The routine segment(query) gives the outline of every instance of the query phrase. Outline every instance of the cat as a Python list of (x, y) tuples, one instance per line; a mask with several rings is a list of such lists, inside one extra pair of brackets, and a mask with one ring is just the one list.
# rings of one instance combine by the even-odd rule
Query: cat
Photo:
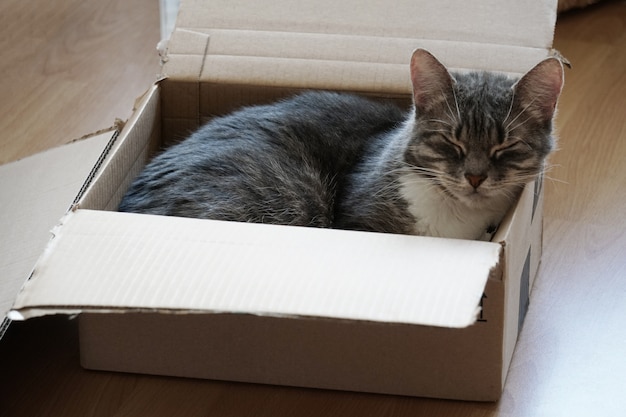
[(452, 73), (428, 51), (418, 48), (410, 59), (410, 76), (413, 88), (413, 105), (408, 112), (391, 103), (344, 93), (324, 92), (306, 92), (273, 104), (247, 107), (228, 115), (214, 119), (187, 138), (154, 158), (134, 181), (119, 206), (120, 211), (235, 221), (321, 227), (466, 239), (488, 239), (525, 185), (541, 174), (555, 143), (552, 131), (552, 121), (563, 84), (563, 66), (557, 58), (544, 59), (519, 79), (493, 72)]

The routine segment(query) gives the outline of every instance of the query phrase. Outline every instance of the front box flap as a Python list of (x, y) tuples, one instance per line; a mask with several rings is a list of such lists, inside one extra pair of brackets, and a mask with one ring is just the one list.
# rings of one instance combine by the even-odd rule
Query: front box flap
[(69, 212), (54, 232), (54, 237), (16, 301), (10, 317), (17, 319), (47, 314), (87, 311), (106, 312), (132, 310), (183, 313), (226, 312), (276, 316), (304, 316), (455, 327), (467, 327), (476, 321), (481, 297), (490, 273), (500, 273), (501, 245), (494, 243), (348, 231), (215, 221), (85, 210)]

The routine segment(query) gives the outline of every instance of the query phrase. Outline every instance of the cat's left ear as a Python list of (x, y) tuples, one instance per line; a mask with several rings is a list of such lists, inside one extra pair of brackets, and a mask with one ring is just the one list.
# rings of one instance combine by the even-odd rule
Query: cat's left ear
[(453, 99), (453, 88), (454, 80), (444, 65), (439, 61), (430, 53), (423, 49), (418, 49), (413, 52), (410, 67), (411, 79), (413, 87), (414, 103), (420, 113), (441, 112), (441, 106), (448, 105)]
[(542, 122), (547, 122), (551, 121), (554, 115), (558, 99), (562, 90), (564, 79), (564, 70), (561, 61), (555, 58), (548, 58), (538, 64), (524, 75), (513, 87), (515, 92), (514, 101), (518, 108), (529, 113)]

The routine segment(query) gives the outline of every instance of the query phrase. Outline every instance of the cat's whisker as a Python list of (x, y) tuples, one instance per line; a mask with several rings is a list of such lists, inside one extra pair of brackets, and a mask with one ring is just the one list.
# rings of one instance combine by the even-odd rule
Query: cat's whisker
[[(445, 174), (431, 169), (415, 167), (403, 161), (399, 161), (401, 166), (395, 169), (384, 172), (387, 177), (396, 177), (374, 194), (378, 196), (390, 190), (396, 190), (404, 185), (417, 184), (425, 184), (428, 190), (440, 187), (443, 178)], [(418, 177), (408, 177), (401, 175), (408, 172), (413, 172), (418, 174)]]
[(440, 176), (435, 177), (417, 176), (419, 177), (407, 178), (404, 179), (402, 185), (418, 185), (422, 186), (425, 191), (435, 190), (439, 193), (443, 192), (449, 194), (450, 197), (455, 197), (450, 190), (451, 186), (453, 189), (457, 185), (456, 181)]
[(510, 202), (514, 202), (519, 196), (519, 192), (514, 192), (510, 191), (506, 190), (508, 191), (504, 191), (503, 194), (507, 199)]
[(508, 134), (509, 133), (512, 132), (524, 125), (534, 117), (530, 116), (524, 120), (513, 127), (512, 128), (508, 127), (507, 128), (506, 130)]
[(499, 182), (496, 183), (502, 186), (519, 185), (523, 185), (536, 179), (537, 177), (536, 175), (516, 176), (518, 175), (508, 178), (497, 181)]
[(510, 116), (512, 111), (515, 98), (515, 90), (513, 90), (513, 91), (509, 107), (507, 114), (502, 123), (505, 124), (509, 118)]
[(397, 169), (405, 170), (407, 169), (415, 171), (427, 172), (442, 175), (446, 175), (446, 172), (441, 170), (437, 170), (433, 168), (430, 168), (419, 166), (414, 165), (404, 161), (395, 161), (403, 166)]
[(544, 178), (554, 184), (554, 183), (565, 184), (563, 185), (568, 185), (571, 184), (567, 181), (559, 179), (546, 175), (544, 175)]
[(508, 132), (509, 131), (510, 131), (509, 127), (535, 102), (536, 98), (535, 96), (526, 106), (522, 108), (515, 118), (510, 121), (506, 126), (505, 124), (504, 130)]
[[(498, 185), (502, 187), (516, 186), (523, 187), (527, 184), (537, 179), (539, 175), (534, 174), (532, 175), (516, 176), (506, 179), (498, 181)], [(544, 178), (551, 178), (544, 174)]]
[(385, 184), (384, 186), (378, 189), (376, 189), (372, 195), (373, 199), (371, 200), (377, 200), (377, 198), (382, 196), (388, 192), (389, 191), (393, 191), (393, 195), (392, 193), (393, 198), (397, 198), (398, 194), (396, 191), (400, 188), (401, 184), (401, 183), (398, 178), (395, 180)]
[[(401, 168), (385, 172), (389, 174), (399, 173), (391, 183), (397, 186), (407, 183), (427, 183), (436, 186), (440, 183), (446, 181), (445, 174), (437, 171), (425, 169), (421, 169), (414, 167), (409, 166)], [(414, 177), (408, 177), (401, 175), (409, 172), (412, 172), (418, 175)]]
[[(447, 98), (447, 96), (443, 90), (444, 89), (441, 89), (441, 93), (444, 100), (448, 109), (448, 112), (451, 120), (455, 120), (456, 122), (460, 121), (460, 113), (457, 114), (457, 118), (455, 115), (453, 111)], [(457, 111), (458, 109), (458, 104), (457, 106)]]
[(457, 109), (457, 118), (458, 116), (457, 122), (458, 122), (462, 119), (456, 94), (454, 90), (455, 89), (452, 89), (453, 97), (455, 101), (456, 111)]
[(552, 183), (569, 184), (569, 182), (567, 181), (556, 178), (549, 175), (547, 174), (550, 172), (555, 168), (561, 166), (557, 164), (547, 164), (541, 172), (541, 175), (547, 180), (548, 180)]
[(428, 123), (435, 122), (444, 124), (451, 127), (453, 127), (455, 126), (451, 123), (445, 120), (439, 119), (426, 119), (428, 120), (423, 120), (424, 123)]

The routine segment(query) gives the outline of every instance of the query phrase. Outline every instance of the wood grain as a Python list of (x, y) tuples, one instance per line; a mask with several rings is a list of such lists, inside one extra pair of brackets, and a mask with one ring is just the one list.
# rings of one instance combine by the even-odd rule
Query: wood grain
[[(574, 65), (566, 74), (566, 85), (559, 107), (560, 150), (552, 159), (551, 179), (546, 186), (545, 253), (502, 399), (496, 403), (472, 403), (219, 382), (83, 371), (79, 365), (76, 322), (58, 316), (14, 323), (0, 344), (0, 416), (166, 416), (173, 415), (196, 416), (478, 416), (626, 416), (626, 324), (626, 91), (626, 2), (611, 1), (558, 17), (555, 45)], [(158, 36), (157, 1), (109, 2), (60, 0), (56, 2), (5, 0), (0, 4), (0, 24), (3, 59), (0, 92), (1, 161), (9, 161), (109, 125), (115, 117), (126, 117), (134, 98), (148, 86), (158, 69), (152, 51)]]
[(44, 1), (3, 0), (0, 4), (0, 48), (2, 52), (0, 90), (0, 163), (5, 163), (51, 147), (69, 142), (84, 135), (113, 125), (116, 118), (126, 119), (131, 113), (134, 101), (156, 79), (159, 69), (156, 45), (159, 40), (159, 14), (157, 1), (82, 1), (78, 0)]

